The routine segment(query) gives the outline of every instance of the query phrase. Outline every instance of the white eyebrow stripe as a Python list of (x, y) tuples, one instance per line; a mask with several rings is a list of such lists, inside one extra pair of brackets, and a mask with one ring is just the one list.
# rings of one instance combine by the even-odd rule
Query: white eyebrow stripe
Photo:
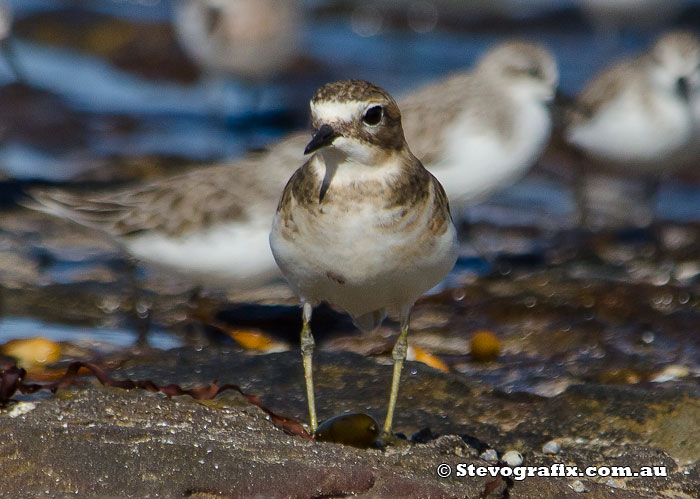
[(316, 119), (322, 122), (342, 121), (349, 122), (353, 120), (358, 113), (358, 110), (365, 107), (367, 103), (359, 101), (347, 101), (343, 102), (327, 101), (328, 102), (311, 103), (311, 112)]

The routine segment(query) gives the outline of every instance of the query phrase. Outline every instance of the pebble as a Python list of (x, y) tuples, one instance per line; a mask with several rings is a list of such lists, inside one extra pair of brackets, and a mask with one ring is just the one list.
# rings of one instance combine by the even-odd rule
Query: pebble
[(687, 377), (690, 373), (689, 368), (685, 366), (679, 365), (669, 365), (651, 379), (652, 382), (662, 383), (667, 381), (671, 381), (681, 379)]
[(338, 443), (364, 449), (374, 446), (379, 436), (379, 424), (372, 418), (366, 414), (358, 413), (348, 413), (333, 417), (321, 423), (314, 434), (317, 441), (321, 441)]
[(556, 441), (552, 440), (545, 443), (542, 448), (542, 452), (545, 454), (559, 454), (561, 448), (560, 444)]
[(576, 480), (569, 485), (575, 492), (582, 493), (586, 492), (586, 489), (584, 485), (580, 480)]
[(30, 412), (36, 408), (36, 404), (29, 402), (18, 402), (8, 413), (9, 418), (15, 418), (22, 415), (26, 414)]
[(509, 450), (503, 455), (502, 460), (507, 464), (512, 467), (520, 466), (523, 462), (523, 455), (518, 452), (514, 450)]
[(479, 458), (488, 462), (496, 462), (498, 461), (498, 457), (497, 452), (493, 449), (487, 449), (480, 455)]

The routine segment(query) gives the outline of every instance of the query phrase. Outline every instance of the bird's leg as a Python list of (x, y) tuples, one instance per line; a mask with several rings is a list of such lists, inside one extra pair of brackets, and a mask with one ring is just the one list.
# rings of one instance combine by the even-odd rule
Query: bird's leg
[(391, 391), (388, 409), (383, 429), (383, 434), (386, 438), (391, 436), (393, 419), (396, 404), (398, 395), (401, 371), (407, 354), (407, 338), (410, 316), (411, 305), (406, 305), (401, 307), (401, 315), (400, 322), (401, 332), (392, 351), (392, 356), (394, 360), (394, 364)]
[(471, 238), (472, 240), (472, 227), (470, 219), (470, 212), (469, 208), (462, 208), (457, 210), (456, 216), (453, 216), (454, 219), (458, 221), (458, 234), (460, 242), (466, 242), (468, 243)]
[(139, 347), (144, 347), (148, 346), (148, 334), (150, 330), (151, 316), (151, 305), (144, 297), (139, 283), (138, 274), (138, 265), (136, 260), (132, 257), (128, 257), (125, 264), (128, 275), (131, 301), (130, 306), (130, 314), (137, 333), (137, 338), (135, 345)]
[(473, 225), (471, 222), (470, 214), (472, 211), (470, 207), (462, 208), (457, 210), (457, 218), (459, 225), (458, 234), (460, 243), (464, 243), (471, 246), (476, 253), (476, 256), (483, 259), (491, 268), (495, 267), (497, 255), (491, 252), (485, 245), (481, 244), (480, 240), (474, 236)]
[(574, 169), (574, 173), (572, 183), (576, 224), (580, 233), (586, 230), (591, 222), (591, 215), (589, 211), (587, 188), (586, 183), (587, 179), (585, 171), (584, 157), (579, 152)]
[(661, 185), (661, 178), (658, 176), (653, 176), (644, 180), (644, 197), (650, 212), (649, 221), (649, 225), (652, 227), (657, 223), (657, 206), (659, 197), (659, 193)]
[(317, 425), (317, 421), (313, 383), (312, 364), (312, 357), (315, 344), (312, 334), (310, 324), (312, 313), (312, 307), (310, 303), (304, 301), (303, 306), (303, 324), (301, 332), (301, 349), (303, 361), (307, 398), (310, 420), (310, 426), (312, 435), (316, 431)]
[(657, 207), (659, 198), (659, 194), (662, 182), (660, 176), (653, 176), (644, 180), (644, 192), (645, 200), (649, 214), (647, 222), (647, 233), (652, 238), (655, 249), (658, 256), (663, 255), (665, 249), (662, 226), (659, 222)]

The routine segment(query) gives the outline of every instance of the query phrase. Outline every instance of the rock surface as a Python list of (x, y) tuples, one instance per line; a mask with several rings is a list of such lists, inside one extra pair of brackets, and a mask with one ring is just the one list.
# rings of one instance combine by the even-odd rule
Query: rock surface
[[(167, 399), (163, 395), (101, 387), (96, 384), (60, 390), (56, 396), (20, 396), (25, 401), (10, 405), (0, 413), (0, 494), (6, 497), (62, 496), (123, 497), (348, 497), (478, 497), (486, 490), (493, 497), (577, 497), (581, 483), (588, 497), (696, 497), (700, 491), (700, 448), (695, 437), (700, 429), (700, 387), (695, 383), (675, 382), (622, 388), (612, 385), (577, 385), (550, 399), (529, 394), (497, 392), (461, 374), (445, 374), (411, 361), (405, 367), (394, 430), (410, 435), (423, 429), (421, 443), (404, 443), (381, 449), (362, 450), (336, 444), (315, 442), (289, 435), (272, 424), (264, 412), (229, 391), (210, 401), (196, 401), (186, 396)], [(245, 391), (260, 395), (264, 405), (278, 413), (306, 421), (301, 363), (297, 352), (249, 356), (236, 349), (224, 351), (180, 349), (159, 356), (154, 364), (152, 356), (135, 357), (113, 375), (190, 386), (213, 381), (240, 384)], [(389, 366), (355, 354), (317, 354), (315, 376), (321, 420), (346, 411), (362, 411), (382, 420), (392, 370)], [(628, 466), (635, 472), (642, 466), (666, 466), (668, 477), (529, 478), (518, 480), (455, 476), (456, 464), (488, 465), (477, 457), (485, 448), (520, 451), (526, 466), (577, 465), (581, 471), (588, 465)], [(557, 456), (542, 454), (542, 445), (555, 438), (562, 446)], [(453, 474), (441, 479), (436, 471), (440, 463), (450, 464)], [(35, 407), (20, 411), (30, 398)]]

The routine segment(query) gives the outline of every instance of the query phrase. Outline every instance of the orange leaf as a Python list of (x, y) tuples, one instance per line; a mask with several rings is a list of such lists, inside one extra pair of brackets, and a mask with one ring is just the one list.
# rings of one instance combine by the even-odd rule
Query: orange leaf
[(417, 346), (413, 346), (414, 359), (442, 372), (449, 372), (449, 367), (440, 359), (436, 356), (428, 352)]
[(226, 332), (243, 348), (261, 351), (266, 351), (273, 347), (275, 341), (265, 334), (259, 331), (251, 330), (230, 330)]

